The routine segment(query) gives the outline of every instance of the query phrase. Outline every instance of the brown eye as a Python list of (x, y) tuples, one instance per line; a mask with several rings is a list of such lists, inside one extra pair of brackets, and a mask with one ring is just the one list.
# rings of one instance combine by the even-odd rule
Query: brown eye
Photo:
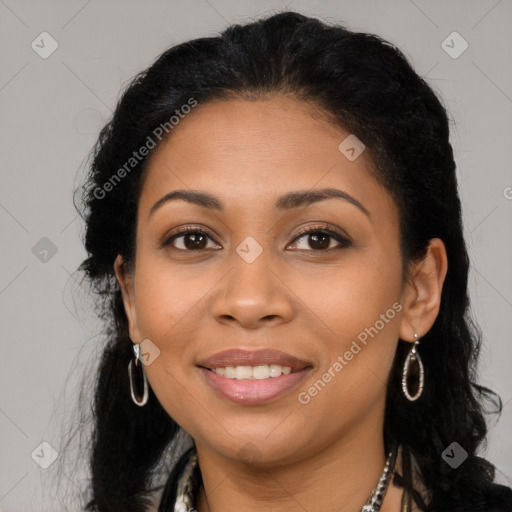
[[(312, 229), (304, 230), (293, 242), (290, 247), (294, 250), (310, 250), (322, 252), (326, 252), (330, 250), (334, 250), (349, 247), (351, 244), (346, 238), (339, 233), (325, 229), (314, 228)], [(333, 240), (336, 244), (332, 244)]]
[(332, 237), (330, 235), (323, 233), (310, 233), (308, 242), (311, 248), (315, 250), (320, 250), (329, 249)]
[[(164, 242), (164, 246), (171, 246), (176, 249), (186, 251), (194, 251), (206, 249), (218, 249), (220, 248), (208, 234), (204, 231), (196, 229), (185, 228), (180, 231), (180, 233), (173, 235)], [(213, 245), (208, 246), (209, 241), (213, 243)]]
[(207, 245), (207, 237), (199, 233), (191, 233), (189, 234), (183, 235), (183, 244), (185, 248), (191, 250), (204, 249)]

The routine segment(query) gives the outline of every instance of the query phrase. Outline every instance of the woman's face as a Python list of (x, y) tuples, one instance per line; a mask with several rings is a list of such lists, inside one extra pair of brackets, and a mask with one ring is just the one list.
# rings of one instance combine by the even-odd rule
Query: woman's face
[[(125, 306), (128, 313), (132, 342), (143, 343), (148, 381), (167, 413), (193, 437), (198, 447), (228, 458), (276, 464), (296, 461), (343, 440), (349, 442), (382, 432), (386, 383), (400, 334), (413, 340), (413, 331), (406, 325), (401, 302), (406, 292), (402, 272), (398, 211), (388, 192), (371, 176), (368, 157), (351, 139), (340, 145), (350, 134), (325, 122), (308, 104), (288, 98), (278, 97), (255, 101), (232, 100), (199, 105), (175, 127), (166, 141), (156, 148), (149, 164), (139, 203), (135, 270), (123, 283)], [(212, 362), (206, 361), (224, 351), (236, 351)], [(210, 369), (241, 366), (246, 368), (221, 370), (214, 374)], [(179, 189), (182, 196), (168, 196)]]

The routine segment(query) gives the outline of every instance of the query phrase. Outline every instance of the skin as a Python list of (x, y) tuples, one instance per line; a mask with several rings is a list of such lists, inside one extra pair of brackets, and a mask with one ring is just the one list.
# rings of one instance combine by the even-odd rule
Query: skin
[[(312, 106), (296, 99), (276, 96), (254, 101), (232, 100), (198, 105), (156, 149), (149, 164), (138, 207), (135, 268), (129, 268), (119, 255), (114, 265), (129, 322), (131, 340), (136, 344), (149, 337), (161, 353), (145, 370), (150, 384), (167, 413), (195, 439), (204, 484), (197, 511), (359, 511), (379, 478), (385, 461), (382, 433), (385, 399), (385, 386), (399, 338), (412, 343), (416, 331), (420, 338), (430, 329), (438, 313), (447, 264), (445, 248), (440, 239), (431, 240), (425, 259), (410, 265), (407, 277), (403, 275), (399, 239), (398, 210), (388, 191), (373, 178), (367, 153), (350, 162), (337, 148), (349, 133), (328, 123)], [(313, 369), (299, 387), (269, 403), (257, 406), (238, 406), (214, 392), (195, 363), (227, 348), (276, 348), (313, 363)], [(298, 393), (308, 389), (345, 353), (361, 331), (371, 326), (398, 301), (402, 308), (306, 406), (298, 402)], [(286, 211), (274, 208), (275, 199), (288, 192), (329, 187), (347, 192), (367, 209), (369, 216), (345, 199), (329, 199)], [(181, 200), (167, 202), (149, 216), (150, 209), (163, 196), (176, 189), (203, 190), (220, 198), (225, 210), (213, 210)], [(298, 228), (320, 227), (326, 222), (351, 242), (347, 245), (329, 237), (321, 245), (310, 235), (297, 235)], [(184, 225), (205, 229), (213, 235), (195, 250), (186, 234), (162, 247), (162, 243)], [(235, 250), (248, 235), (254, 238), (264, 251), (249, 264)], [(402, 491), (390, 485), (381, 511), (398, 511)]]

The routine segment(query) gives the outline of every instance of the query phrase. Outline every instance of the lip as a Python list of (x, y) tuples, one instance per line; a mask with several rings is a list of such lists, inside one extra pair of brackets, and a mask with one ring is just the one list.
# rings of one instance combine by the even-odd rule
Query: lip
[(231, 349), (217, 353), (212, 356), (197, 362), (197, 366), (209, 369), (230, 366), (254, 366), (258, 365), (273, 364), (290, 367), (293, 373), (301, 370), (309, 366), (313, 366), (310, 362), (302, 360), (289, 354), (277, 350), (269, 349), (250, 350), (238, 349)]
[[(197, 365), (204, 376), (207, 383), (223, 397), (237, 404), (249, 406), (254, 405), (262, 405), (277, 399), (299, 385), (304, 378), (314, 368), (311, 363), (280, 351), (266, 349), (251, 351), (240, 349), (233, 349), (218, 353), (206, 359), (199, 361)], [(231, 379), (217, 374), (211, 371), (212, 368), (231, 366), (255, 366), (264, 364), (276, 364), (292, 368), (291, 374), (286, 375), (282, 374), (278, 377), (272, 377), (265, 379)]]
[(274, 400), (298, 386), (305, 376), (311, 371), (311, 367), (306, 368), (297, 372), (270, 378), (258, 380), (242, 379), (240, 380), (227, 378), (216, 374), (206, 368), (201, 367), (200, 370), (206, 378), (206, 382), (224, 397), (237, 404), (249, 406), (258, 405), (262, 405)]

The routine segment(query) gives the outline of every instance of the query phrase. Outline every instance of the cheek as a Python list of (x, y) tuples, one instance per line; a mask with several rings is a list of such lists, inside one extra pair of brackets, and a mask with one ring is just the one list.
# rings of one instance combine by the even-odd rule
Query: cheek
[[(373, 250), (354, 252), (346, 257), (341, 264), (327, 268), (310, 269), (306, 272), (297, 272), (287, 275), (287, 280), (293, 284), (293, 292), (309, 310), (313, 312), (319, 321), (321, 330), (331, 338), (346, 341), (355, 337), (366, 328), (373, 326), (393, 305), (400, 298), (401, 288), (401, 260), (393, 255), (377, 254)], [(392, 309), (388, 317), (395, 318), (397, 311)]]
[[(316, 335), (324, 352), (321, 367), (317, 376), (321, 381), (318, 386), (329, 390), (317, 404), (341, 399), (349, 404), (355, 398), (365, 396), (364, 401), (378, 399), (390, 370), (397, 344), (402, 306), (399, 301), (401, 289), (401, 260), (398, 255), (380, 254), (373, 251), (360, 252), (352, 258), (347, 258), (343, 266), (331, 271), (329, 277), (307, 273), (307, 278), (302, 277), (301, 284), (296, 290), (298, 295), (305, 298), (305, 302), (320, 320)], [(352, 404), (356, 407), (369, 405), (361, 402)]]
[(171, 272), (155, 259), (149, 260), (142, 257), (138, 261), (135, 282), (135, 290), (137, 321), (141, 338), (148, 339), (158, 347), (159, 353), (152, 363), (144, 368), (150, 385), (162, 406), (173, 419), (184, 428), (193, 428), (194, 423), (204, 412), (208, 405), (199, 403), (201, 400), (190, 386), (190, 373), (193, 363), (193, 342), (198, 336), (193, 327), (200, 325), (201, 317), (204, 321), (205, 311), (201, 307), (205, 288), (190, 285), (183, 273)]
[(190, 287), (179, 272), (171, 272), (159, 267), (158, 262), (146, 265), (141, 257), (136, 273), (135, 291), (137, 322), (141, 339), (148, 339), (157, 346), (158, 357), (149, 365), (145, 367), (147, 378), (158, 399), (169, 415), (181, 424), (183, 414), (188, 415), (188, 409), (183, 391), (189, 387), (190, 372), (194, 364), (194, 340), (199, 337), (195, 330), (205, 318), (205, 311), (201, 300), (205, 288)]
[[(147, 258), (141, 257), (137, 266), (135, 282), (135, 290), (137, 321), (142, 335), (161, 343), (165, 344), (169, 338), (179, 340), (179, 337), (173, 335), (173, 331), (178, 328), (184, 319), (194, 314), (194, 310), (201, 306), (201, 301), (207, 289), (214, 284), (214, 280), (205, 276), (200, 282), (191, 280), (187, 274), (179, 269), (172, 269), (157, 258)], [(212, 281), (211, 286), (205, 281)]]

